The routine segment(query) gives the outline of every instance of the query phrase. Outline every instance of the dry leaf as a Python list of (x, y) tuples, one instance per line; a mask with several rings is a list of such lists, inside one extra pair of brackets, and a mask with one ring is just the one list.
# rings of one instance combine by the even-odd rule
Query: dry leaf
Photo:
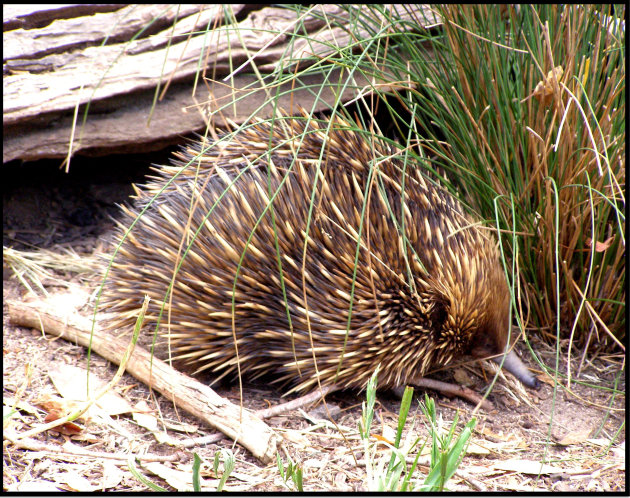
[(44, 480), (38, 480), (36, 481), (19, 482), (9, 485), (6, 489), (13, 492), (17, 491), (23, 493), (43, 493), (58, 492), (62, 490), (54, 483), (50, 481)]
[[(84, 430), (83, 427), (70, 421), (69, 421), (57, 426), (53, 430), (65, 435), (71, 436), (77, 434), (78, 434)], [(66, 413), (55, 411), (51, 411), (44, 417), (44, 422), (47, 423), (53, 422), (64, 417), (68, 414)]]
[(307, 448), (311, 446), (310, 440), (299, 431), (290, 429), (285, 429), (282, 433), (283, 438), (290, 442), (300, 445), (303, 448)]
[(510, 437), (502, 434), (498, 434), (494, 432), (488, 427), (484, 427), (480, 430), (481, 434), (482, 434), (487, 436), (493, 439), (506, 442), (510, 440)]
[[(68, 400), (83, 401), (87, 401), (87, 370), (70, 365), (58, 365), (49, 375), (59, 394)], [(129, 402), (114, 392), (111, 391), (104, 394), (95, 404), (108, 415), (111, 416), (132, 412), (133, 410)], [(92, 396), (105, 386), (106, 382), (99, 378), (91, 372), (89, 378), (90, 396)]]
[(65, 473), (58, 475), (57, 482), (66, 484), (72, 491), (93, 492), (97, 489), (91, 484), (89, 480), (80, 475), (75, 473), (65, 472)]
[(562, 468), (546, 464), (542, 464), (538, 461), (515, 459), (512, 459), (496, 463), (493, 467), (494, 469), (508, 471), (516, 472), (520, 474), (538, 475), (559, 473), (564, 472)]
[(152, 432), (157, 431), (158, 429), (158, 421), (156, 417), (150, 414), (133, 412), (132, 416), (134, 420), (140, 426), (147, 429)]
[(307, 460), (302, 463), (302, 468), (305, 469), (309, 468), (314, 469), (320, 469), (324, 467), (328, 462), (321, 459), (321, 457), (317, 457), (319, 458), (312, 458)]
[(470, 442), (467, 448), (466, 453), (468, 455), (487, 455), (491, 452), (490, 451), (487, 447), (481, 446), (478, 444), (474, 442)]
[(589, 437), (592, 431), (590, 428), (580, 430), (572, 431), (564, 435), (564, 436), (555, 442), (558, 444), (564, 446), (568, 446), (573, 444), (577, 444), (585, 442)]
[(14, 398), (3, 397), (3, 415), (6, 415), (6, 410), (12, 409), (14, 405), (17, 410), (26, 412), (31, 415), (37, 415), (39, 412), (38, 408), (23, 400), (18, 400), (16, 405)]
[(163, 420), (163, 423), (166, 428), (174, 431), (184, 433), (189, 435), (197, 433), (199, 429), (198, 425), (183, 422), (169, 421)]
[[(157, 462), (148, 462), (143, 466), (149, 471), (168, 482), (168, 484), (179, 491), (192, 491), (192, 466), (190, 466), (188, 470), (182, 471), (178, 471)], [(200, 482), (204, 483), (204, 480), (200, 478)], [(214, 489), (216, 490), (216, 485)]]
[(104, 460), (103, 464), (103, 476), (99, 484), (98, 489), (102, 490), (114, 488), (121, 482), (124, 476), (124, 472), (111, 462), (105, 461)]
[(538, 380), (547, 384), (553, 387), (555, 384), (555, 379), (548, 374), (545, 373), (537, 375)]
[[(34, 401), (40, 408), (46, 412), (44, 419), (45, 423), (53, 422), (62, 418), (80, 409), (80, 403), (71, 400), (67, 400), (51, 394), (43, 394)], [(85, 428), (73, 422), (69, 421), (52, 429), (64, 435), (73, 435), (81, 433)], [(89, 423), (90, 417), (85, 413), (76, 419), (84, 421)]]
[[(614, 239), (614, 235), (603, 242), (596, 241), (595, 244), (595, 251), (598, 252), (603, 252), (610, 247), (611, 244)], [(593, 246), (592, 245), (592, 239), (587, 237), (586, 244), (589, 247)]]
[(50, 394), (43, 394), (35, 399), (35, 404), (43, 410), (49, 413), (67, 414), (73, 411), (80, 409), (81, 403), (74, 400), (70, 400)]

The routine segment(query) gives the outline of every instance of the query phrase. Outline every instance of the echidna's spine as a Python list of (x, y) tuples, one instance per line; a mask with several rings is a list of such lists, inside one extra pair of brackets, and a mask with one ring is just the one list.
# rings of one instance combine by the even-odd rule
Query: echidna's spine
[[(162, 324), (179, 359), (222, 376), (234, 374), (237, 367), (250, 378), (269, 373), (303, 391), (316, 385), (318, 375), (322, 383), (361, 388), (380, 364), (379, 386), (388, 387), (403, 385), (466, 354), (500, 354), (506, 349), (509, 323), (509, 293), (493, 238), (478, 227), (450, 194), (422, 177), (420, 167), (405, 166), (382, 141), (371, 139), (342, 120), (306, 125), (301, 118), (283, 119), (281, 124), (259, 123), (218, 144), (193, 143), (179, 153), (176, 165), (159, 168), (158, 176), (138, 192), (136, 206), (126, 210), (120, 225), (126, 227), (159, 191), (164, 190), (149, 207), (124, 243), (111, 271), (102, 303), (110, 313), (109, 328), (130, 328), (145, 293), (153, 299), (146, 319), (155, 323), (172, 280), (174, 285), (166, 306)], [(510, 358), (505, 365), (529, 381), (523, 364)], [(184, 251), (188, 251), (174, 280), (172, 275)]]

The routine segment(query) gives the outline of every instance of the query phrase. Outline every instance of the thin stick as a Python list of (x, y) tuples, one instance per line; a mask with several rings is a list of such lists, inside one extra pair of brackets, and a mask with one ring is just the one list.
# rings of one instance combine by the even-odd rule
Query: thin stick
[(321, 389), (317, 389), (310, 393), (293, 400), (265, 409), (258, 410), (254, 413), (262, 419), (266, 419), (288, 411), (294, 410), (324, 398), (324, 396), (337, 390), (339, 386), (333, 385), (331, 386), (322, 386)]
[(435, 390), (447, 395), (460, 397), (468, 400), (476, 405), (480, 403), (481, 408), (485, 410), (490, 411), (494, 409), (493, 404), (475, 392), (467, 388), (462, 386), (426, 378), (421, 378), (414, 380), (414, 385)]
[[(137, 345), (127, 364), (127, 372), (162, 394), (176, 405), (220, 431), (243, 446), (264, 463), (269, 463), (275, 459), (279, 438), (269, 426), (249, 410), (243, 409), (220, 396), (207, 386), (174, 369)], [(59, 309), (44, 301), (33, 303), (24, 303), (17, 301), (8, 301), (9, 320), (14, 324), (35, 328), (86, 347), (91, 343), (92, 350), (113, 363), (120, 364), (128, 345), (128, 339), (115, 337), (96, 326), (94, 334), (91, 339), (92, 320), (71, 312), (68, 316), (59, 316)]]

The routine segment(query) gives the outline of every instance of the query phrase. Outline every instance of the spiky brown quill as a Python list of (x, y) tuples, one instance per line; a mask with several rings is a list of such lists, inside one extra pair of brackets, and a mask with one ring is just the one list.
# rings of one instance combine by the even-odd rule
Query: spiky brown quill
[[(125, 209), (117, 240), (157, 193), (162, 191), (139, 219), (122, 245), (111, 268), (102, 300), (110, 329), (131, 329), (145, 293), (152, 297), (146, 321), (154, 326), (172, 280), (172, 296), (168, 296), (160, 324), (177, 359), (222, 376), (240, 372), (249, 379), (267, 373), (301, 391), (314, 388), (318, 374), (322, 384), (362, 388), (380, 363), (379, 385), (384, 388), (402, 386), (469, 353), (477, 356), (503, 353), (508, 345), (509, 317), (509, 292), (493, 237), (473, 222), (451, 195), (422, 176), (419, 168), (392, 157), (392, 150), (382, 141), (372, 140), (340, 119), (306, 125), (306, 118), (278, 118), (273, 125), (262, 121), (215, 145), (200, 140), (179, 153), (176, 165), (160, 167), (158, 176), (137, 192), (135, 208)], [(531, 387), (537, 381), (512, 351), (505, 356), (505, 367)], [(173, 280), (173, 274), (183, 256), (182, 264)]]

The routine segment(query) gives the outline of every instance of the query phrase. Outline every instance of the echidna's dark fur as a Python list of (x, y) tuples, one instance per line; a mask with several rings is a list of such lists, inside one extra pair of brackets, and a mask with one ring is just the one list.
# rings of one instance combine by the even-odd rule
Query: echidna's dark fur
[[(509, 294), (494, 240), (464, 213), (455, 198), (420, 175), (420, 169), (392, 157), (390, 147), (349, 128), (344, 121), (314, 123), (305, 128), (305, 118), (280, 118), (273, 126), (261, 122), (214, 146), (199, 141), (181, 152), (177, 165), (161, 167), (159, 176), (137, 193), (136, 208), (126, 210), (119, 237), (156, 193), (165, 189), (143, 215), (124, 242), (110, 272), (102, 301), (110, 316), (108, 327), (131, 329), (145, 293), (152, 299), (147, 318), (154, 325), (176, 268), (189, 243), (193, 242), (177, 274), (160, 323), (179, 359), (222, 375), (236, 373), (238, 361), (241, 373), (251, 378), (268, 372), (281, 381), (289, 381), (297, 391), (314, 388), (318, 374), (322, 383), (362, 388), (380, 363), (379, 386), (398, 387), (465, 354), (501, 354), (507, 345)], [(506, 356), (506, 366), (530, 386), (535, 380), (513, 353)]]

